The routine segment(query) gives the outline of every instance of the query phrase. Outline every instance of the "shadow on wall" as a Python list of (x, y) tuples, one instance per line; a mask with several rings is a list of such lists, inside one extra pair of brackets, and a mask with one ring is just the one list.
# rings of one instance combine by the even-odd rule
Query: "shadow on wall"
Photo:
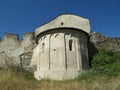
[(89, 65), (91, 69), (91, 63), (94, 55), (98, 53), (98, 50), (92, 42), (89, 42), (88, 44), (88, 48), (89, 60)]

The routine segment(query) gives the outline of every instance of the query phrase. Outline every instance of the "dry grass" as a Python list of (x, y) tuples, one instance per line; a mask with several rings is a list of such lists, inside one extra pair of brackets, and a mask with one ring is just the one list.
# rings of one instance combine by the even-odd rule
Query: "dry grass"
[(105, 79), (103, 78), (96, 80), (98, 79), (93, 80), (95, 79), (78, 80), (61, 81), (53, 81), (47, 80), (37, 81), (33, 79), (27, 78), (24, 74), (20, 73), (15, 73), (10, 70), (1, 70), (0, 73), (0, 90), (120, 90), (120, 76), (115, 77), (108, 79), (103, 80)]

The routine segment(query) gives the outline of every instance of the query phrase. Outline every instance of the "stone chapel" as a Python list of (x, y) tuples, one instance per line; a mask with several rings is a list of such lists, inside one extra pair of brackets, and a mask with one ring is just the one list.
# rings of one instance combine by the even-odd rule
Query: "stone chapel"
[(61, 80), (72, 79), (76, 77), (82, 73), (89, 69), (89, 62), (88, 49), (89, 33), (91, 32), (90, 27), (89, 19), (85, 18), (70, 14), (65, 14), (61, 15), (56, 18), (48, 23), (45, 24), (35, 29), (35, 36), (37, 45), (33, 52), (33, 54), (31, 62), (31, 66), (35, 66), (36, 64), (37, 68), (36, 71), (34, 73), (35, 78), (39, 80), (44, 79)]

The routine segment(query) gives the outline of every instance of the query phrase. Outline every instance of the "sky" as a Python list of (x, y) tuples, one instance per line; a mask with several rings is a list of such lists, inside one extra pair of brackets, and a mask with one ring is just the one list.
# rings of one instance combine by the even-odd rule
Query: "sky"
[(109, 37), (120, 37), (120, 0), (0, 0), (0, 37), (4, 38), (3, 37), (4, 33), (12, 33), (19, 34), (19, 37), (22, 38), (23, 34), (26, 32), (34, 32), (36, 27), (40, 26), (52, 20), (58, 16), (62, 14), (74, 14), (83, 17), (87, 18), (90, 20), (91, 30), (94, 32), (100, 32)]

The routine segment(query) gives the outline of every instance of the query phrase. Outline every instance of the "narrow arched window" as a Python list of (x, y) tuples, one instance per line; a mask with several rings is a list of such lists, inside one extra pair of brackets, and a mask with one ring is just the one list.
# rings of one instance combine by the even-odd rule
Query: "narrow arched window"
[(69, 50), (72, 51), (73, 49), (73, 44), (72, 46), (73, 42), (72, 40), (69, 40)]

